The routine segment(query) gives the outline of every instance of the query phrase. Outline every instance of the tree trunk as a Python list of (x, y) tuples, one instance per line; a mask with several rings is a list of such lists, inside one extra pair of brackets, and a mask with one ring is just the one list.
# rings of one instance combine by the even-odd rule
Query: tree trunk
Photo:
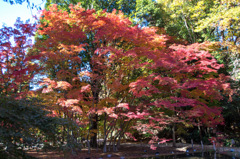
[[(113, 135), (113, 131), (111, 131), (110, 139), (108, 147), (109, 149), (107, 150), (111, 151), (111, 147)], [(114, 130), (114, 129), (113, 128), (113, 130)]]
[[(98, 115), (94, 112), (95, 113), (91, 114), (90, 121), (90, 131), (93, 130), (93, 132), (91, 132), (90, 143), (91, 147), (96, 148), (97, 148), (97, 137), (98, 121)], [(98, 80), (96, 78), (91, 85), (91, 88), (93, 96), (93, 108), (95, 112), (96, 110), (97, 112), (97, 108), (95, 106), (98, 104), (99, 100), (99, 94), (101, 85), (100, 84)]]
[(175, 129), (175, 123), (173, 123), (172, 130), (173, 143), (172, 147), (176, 147), (176, 142)]
[(200, 141), (203, 141), (202, 136), (201, 127), (199, 123), (198, 125), (198, 129), (199, 133)]
[(105, 114), (104, 123), (104, 137), (103, 148), (103, 152), (106, 153), (107, 151), (107, 147), (106, 147), (108, 132), (107, 134), (106, 120), (106, 116), (107, 116), (105, 112), (104, 116)]
[(90, 130), (92, 130), (95, 132), (91, 132), (90, 144), (92, 146), (90, 147), (97, 148), (97, 136), (98, 122), (98, 115), (97, 114), (93, 114), (90, 120), (91, 120), (91, 125)]
[(116, 143), (117, 137), (115, 137), (113, 141), (112, 147), (113, 145), (113, 150), (114, 152), (118, 151)]
[(107, 143), (106, 139), (104, 139), (103, 146), (103, 152), (106, 153), (107, 151)]

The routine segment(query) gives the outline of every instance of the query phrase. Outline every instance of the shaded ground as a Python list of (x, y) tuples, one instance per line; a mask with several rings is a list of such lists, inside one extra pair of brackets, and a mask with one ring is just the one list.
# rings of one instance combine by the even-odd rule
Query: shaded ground
[[(40, 151), (32, 150), (28, 151), (28, 154), (34, 157), (43, 159), (65, 159), (63, 158), (72, 159), (87, 159), (85, 158), (96, 159), (103, 158), (119, 159), (122, 157), (126, 158), (124, 159), (131, 158), (136, 158), (147, 157), (156, 156), (156, 153), (159, 153), (159, 155), (163, 155), (176, 154), (186, 153), (186, 149), (190, 153), (194, 151), (201, 151), (201, 148), (202, 149), (200, 145), (194, 145), (194, 149), (191, 148), (193, 147), (189, 144), (177, 144), (177, 148), (174, 148), (169, 144), (158, 145), (158, 148), (155, 150), (151, 150), (149, 146), (147, 144), (141, 145), (143, 144), (131, 143), (125, 143), (120, 147), (118, 152), (112, 152), (102, 153), (102, 149), (92, 149), (90, 154), (89, 155), (87, 149), (84, 149), (74, 154), (69, 153), (65, 153), (56, 151)], [(209, 146), (205, 146), (204, 149), (206, 151), (212, 150), (212, 146), (210, 144)], [(225, 151), (229, 151), (232, 149), (230, 148), (225, 148), (224, 152)], [(235, 149), (235, 151), (240, 151), (239, 147), (238, 149)], [(220, 147), (219, 151), (224, 151)]]

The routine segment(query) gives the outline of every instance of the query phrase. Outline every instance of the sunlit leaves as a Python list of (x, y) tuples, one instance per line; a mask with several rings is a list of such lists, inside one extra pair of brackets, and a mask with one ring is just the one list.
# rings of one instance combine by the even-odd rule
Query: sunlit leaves
[(0, 80), (1, 94), (4, 94), (8, 96), (11, 95), (15, 96), (16, 98), (20, 98), (24, 96), (29, 89), (30, 82), (34, 75), (37, 70), (37, 64), (33, 62), (39, 57), (37, 56), (31, 56), (27, 54), (27, 51), (31, 49), (32, 45), (31, 37), (34, 31), (34, 25), (28, 23), (24, 23), (18, 19), (15, 24), (13, 28), (4, 26), (4, 27), (0, 29), (0, 76)]

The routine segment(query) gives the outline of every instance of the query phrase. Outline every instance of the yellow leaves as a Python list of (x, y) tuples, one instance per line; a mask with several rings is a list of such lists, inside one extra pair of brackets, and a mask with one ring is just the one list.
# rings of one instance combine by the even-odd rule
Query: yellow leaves
[(161, 3), (169, 7), (179, 6), (184, 5), (182, 4), (186, 1), (184, 0), (157, 0), (158, 3)]
[(223, 4), (227, 4), (236, 3), (240, 3), (240, 0), (221, 0), (220, 2)]
[(184, 122), (183, 121), (184, 126), (188, 128), (193, 128), (193, 124), (192, 123)]
[(206, 3), (205, 5), (203, 0), (201, 1), (199, 1), (193, 8), (192, 6), (191, 13), (193, 13), (191, 16), (191, 18), (199, 20), (197, 19), (200, 19), (202, 17), (206, 16), (205, 13), (206, 15), (205, 10), (207, 6), (206, 7)]
[(206, 51), (213, 53), (212, 52), (219, 50), (220, 46), (220, 43), (218, 42), (211, 42), (207, 41), (205, 42), (200, 44), (200, 48), (198, 49)]
[(203, 91), (198, 89), (194, 89), (196, 90), (192, 90), (190, 93), (192, 97), (197, 98), (201, 97), (203, 95)]
[(116, 105), (118, 101), (116, 100), (118, 99), (112, 98), (103, 98), (105, 99), (101, 99), (98, 104), (98, 108), (100, 108), (100, 109), (104, 107), (110, 107)]
[(204, 28), (220, 26), (220, 28), (218, 29), (224, 30), (229, 29), (239, 23), (240, 10), (240, 6), (238, 5), (234, 7), (228, 6), (230, 4), (224, 5), (216, 4), (215, 8), (212, 8), (211, 11), (206, 18), (203, 19), (198, 22), (198, 27), (194, 30), (196, 31), (200, 31), (204, 29)]

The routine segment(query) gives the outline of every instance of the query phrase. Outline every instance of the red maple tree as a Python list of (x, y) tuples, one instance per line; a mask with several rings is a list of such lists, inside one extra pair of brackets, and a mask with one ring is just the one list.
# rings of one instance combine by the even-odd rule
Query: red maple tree
[[(135, 26), (120, 12), (113, 11), (111, 14), (104, 11), (98, 12), (94, 10), (86, 10), (80, 7), (80, 5), (70, 6), (70, 13), (59, 9), (54, 5), (47, 10), (44, 10), (38, 26), (38, 40), (35, 45), (38, 54), (41, 55), (41, 61), (44, 65), (49, 76), (42, 84), (46, 86), (42, 92), (49, 94), (56, 104), (57, 109), (55, 111), (57, 115), (67, 117), (78, 122), (87, 134), (87, 139), (91, 138), (93, 147), (96, 143), (96, 135), (98, 130), (102, 132), (105, 146), (108, 137), (112, 137), (113, 149), (117, 149), (116, 142), (122, 138), (129, 128), (136, 128), (143, 132), (147, 132), (153, 135), (153, 140), (158, 141), (156, 134), (162, 127), (168, 123), (180, 121), (189, 121), (194, 122), (196, 120), (209, 126), (222, 123), (221, 110), (214, 106), (208, 106), (210, 102), (221, 100), (221, 90), (229, 90), (229, 86), (226, 82), (227, 77), (217, 74), (218, 69), (222, 67), (213, 57), (198, 44), (194, 44), (189, 46), (177, 45), (166, 45), (167, 40), (167, 36), (156, 34), (156, 28), (142, 28)], [(173, 111), (174, 115), (171, 116), (163, 112), (166, 109)], [(98, 125), (98, 121), (102, 121), (100, 125)]]

